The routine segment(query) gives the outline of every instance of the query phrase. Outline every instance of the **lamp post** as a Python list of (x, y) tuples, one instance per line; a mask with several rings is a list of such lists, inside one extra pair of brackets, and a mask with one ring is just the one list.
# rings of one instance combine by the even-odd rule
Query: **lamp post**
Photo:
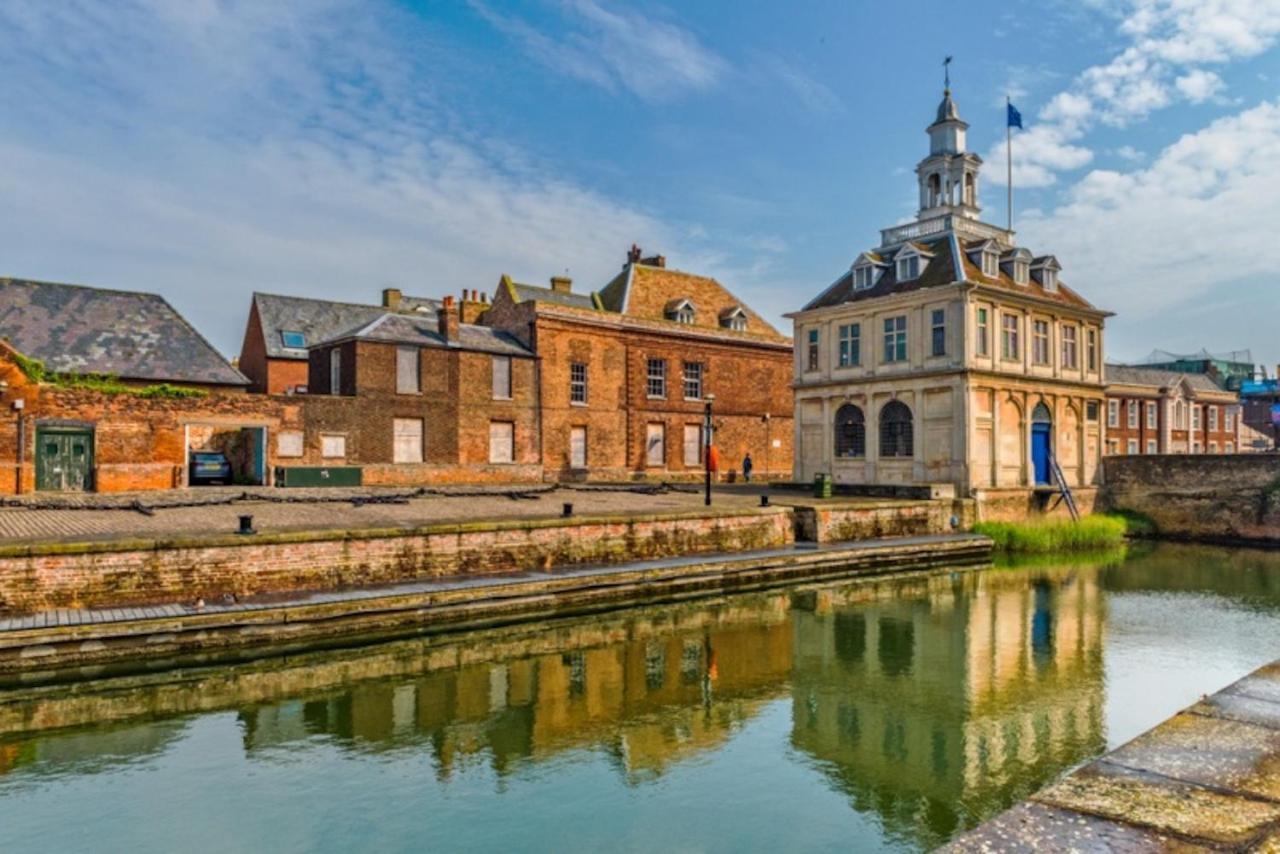
[(711, 455), (713, 440), (713, 430), (712, 411), (715, 394), (706, 394), (705, 399), (704, 444), (705, 506), (711, 506), (712, 463)]
[(767, 411), (762, 417), (765, 427), (766, 440), (765, 444), (764, 475), (768, 484), (767, 478), (770, 471), (769, 463), (771, 439), (771, 416)]

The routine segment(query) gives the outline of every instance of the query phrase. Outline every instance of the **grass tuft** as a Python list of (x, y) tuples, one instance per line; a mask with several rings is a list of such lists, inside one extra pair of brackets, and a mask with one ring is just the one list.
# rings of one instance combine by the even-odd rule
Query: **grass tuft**
[(991, 537), (998, 551), (1025, 553), (1073, 552), (1105, 550), (1124, 543), (1129, 530), (1129, 523), (1122, 517), (1107, 515), (1091, 515), (1077, 522), (1056, 519), (1022, 523), (994, 522), (980, 522), (974, 526), (974, 532)]

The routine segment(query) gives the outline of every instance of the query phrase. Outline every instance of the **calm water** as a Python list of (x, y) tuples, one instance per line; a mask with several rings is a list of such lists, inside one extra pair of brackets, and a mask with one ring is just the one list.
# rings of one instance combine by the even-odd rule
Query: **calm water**
[(102, 679), (69, 687), (0, 691), (0, 849), (60, 851), (215, 851), (636, 850), (699, 851), (928, 848), (1016, 802), (1065, 770), (1149, 728), (1180, 708), (1280, 655), (1280, 554), (1161, 546), (1111, 563), (1045, 564), (864, 583), (840, 583), (623, 611), (601, 616), (256, 661), (237, 665)]

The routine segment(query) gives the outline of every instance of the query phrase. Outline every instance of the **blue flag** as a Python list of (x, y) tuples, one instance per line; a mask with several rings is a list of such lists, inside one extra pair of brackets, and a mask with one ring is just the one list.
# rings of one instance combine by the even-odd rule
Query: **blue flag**
[(1008, 127), (1012, 127), (1023, 128), (1021, 114), (1011, 103), (1007, 103), (1007, 123)]

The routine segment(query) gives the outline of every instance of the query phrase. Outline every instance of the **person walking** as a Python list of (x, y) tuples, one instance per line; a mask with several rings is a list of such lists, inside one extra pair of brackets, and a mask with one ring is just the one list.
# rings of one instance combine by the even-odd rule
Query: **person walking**
[(754, 465), (750, 452), (747, 452), (742, 462), (742, 469), (745, 481), (750, 482)]

